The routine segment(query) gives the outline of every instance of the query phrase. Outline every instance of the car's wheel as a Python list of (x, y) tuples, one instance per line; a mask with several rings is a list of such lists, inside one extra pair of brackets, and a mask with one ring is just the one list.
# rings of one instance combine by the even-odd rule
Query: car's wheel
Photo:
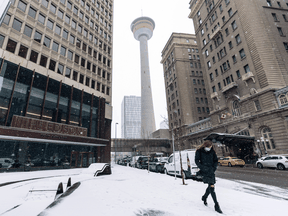
[(231, 167), (232, 167), (232, 165), (229, 161), (228, 166)]
[(277, 169), (280, 170), (284, 170), (285, 168), (286, 167), (282, 164), (277, 164)]
[(263, 165), (260, 163), (258, 163), (257, 166), (260, 170), (261, 169), (263, 168)]
[(167, 169), (164, 169), (164, 172), (167, 176), (168, 174), (168, 173)]

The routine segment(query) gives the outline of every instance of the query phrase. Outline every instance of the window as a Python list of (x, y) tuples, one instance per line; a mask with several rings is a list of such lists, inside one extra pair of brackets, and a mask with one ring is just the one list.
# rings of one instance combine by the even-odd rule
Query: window
[(43, 45), (49, 48), (50, 48), (51, 39), (45, 36), (44, 38)]
[(72, 76), (73, 80), (77, 81), (78, 79), (78, 72), (74, 71), (73, 72), (73, 78)]
[(278, 0), (277, 3), (280, 8), (281, 6), (281, 4)]
[(5, 36), (1, 35), (0, 36), (0, 47), (1, 49), (5, 38)]
[(209, 77), (210, 75), (210, 81), (213, 81), (214, 79), (213, 73), (210, 73)]
[(206, 43), (206, 39), (203, 39), (203, 44), (205, 47)]
[(237, 70), (236, 73), (238, 79), (241, 78), (241, 75), (239, 70)]
[(228, 5), (230, 2), (230, 0), (225, 0), (226, 5)]
[(77, 38), (76, 42), (76, 46), (79, 48), (81, 48), (81, 41)]
[(52, 50), (55, 50), (53, 51), (58, 52), (59, 46), (59, 44), (54, 41), (53, 40)]
[(79, 33), (82, 33), (82, 26), (80, 25), (79, 24), (77, 29)]
[(85, 63), (86, 61), (82, 56), (81, 61), (81, 66), (84, 67), (85, 67)]
[(71, 74), (71, 69), (67, 67), (66, 66), (65, 77), (66, 77), (70, 78)]
[(74, 6), (73, 12), (77, 15), (78, 15), (78, 8)]
[(228, 11), (228, 14), (230, 18), (233, 14), (232, 8), (231, 7)]
[(237, 61), (236, 56), (234, 55), (232, 56), (233, 62), (234, 63), (238, 62)]
[(250, 71), (250, 69), (248, 64), (244, 66), (245, 73), (251, 72)]
[(54, 60), (50, 59), (49, 68), (49, 70), (55, 71), (56, 66), (56, 62)]
[[(26, 8), (27, 4), (20, 0), (18, 4), (18, 8), (24, 12), (26, 11)], [(48, 0), (46, 0), (46, 1), (47, 1)]]
[(61, 27), (58, 25), (56, 25), (55, 29), (55, 33), (59, 35), (61, 35)]
[(40, 61), (40, 65), (46, 68), (47, 63), (48, 59), (46, 56), (41, 55)]
[(70, 24), (70, 20), (71, 18), (67, 15), (65, 15), (65, 22), (69, 24)]
[(41, 43), (42, 35), (42, 33), (39, 33), (37, 30), (34, 35), (34, 40), (38, 42), (39, 43)]
[(68, 31), (64, 29), (62, 33), (62, 37), (67, 40), (68, 38)]
[(72, 3), (69, 1), (67, 1), (67, 6), (71, 11), (72, 9)]
[(229, 34), (229, 29), (227, 27), (225, 30), (226, 36), (230, 35)]
[(56, 12), (56, 6), (55, 5), (51, 3), (50, 7), (50, 11), (55, 14)]
[(94, 89), (95, 89), (95, 80), (92, 80), (91, 84), (91, 88)]
[(219, 90), (221, 90), (222, 89), (221, 84), (219, 81), (218, 86)]
[(86, 77), (85, 85), (89, 87), (90, 85), (90, 78)]
[(264, 146), (265, 149), (275, 149), (275, 145), (272, 133), (270, 129), (271, 128), (265, 127), (261, 130), (261, 134), (264, 139), (262, 140), (264, 141), (261, 141), (263, 146)]
[(87, 46), (84, 42), (82, 45), (82, 49), (85, 53), (87, 50)]
[(254, 103), (256, 110), (257, 111), (261, 110), (261, 108), (259, 100), (255, 100)]
[(84, 75), (80, 74), (79, 81), (79, 83), (83, 84), (84, 82)]
[(61, 45), (60, 53), (62, 56), (66, 56), (66, 48), (62, 46)]
[(232, 25), (232, 29), (235, 30), (237, 27), (236, 21), (233, 21), (231, 25)]
[(280, 35), (280, 36), (284, 36), (283, 32), (281, 27), (277, 27), (278, 31)]
[(49, 29), (53, 30), (54, 24), (54, 22), (52, 20), (48, 19), (47, 24), (46, 24)]
[(74, 44), (75, 42), (75, 36), (74, 36), (70, 34), (70, 38), (69, 39), (70, 43)]
[(267, 0), (267, 4), (270, 8), (272, 5), (270, 0)]
[(272, 18), (273, 16), (274, 21), (278, 21), (277, 15), (274, 13), (272, 13)]
[(223, 8), (221, 3), (219, 6), (220, 13), (224, 12), (223, 11)]
[(18, 55), (21, 57), (26, 58), (28, 50), (28, 48), (22, 45), (20, 45), (20, 47)]
[(38, 53), (37, 52), (32, 50), (30, 56), (30, 61), (35, 62), (33, 63), (37, 63)]
[(40, 13), (39, 12), (38, 21), (44, 25), (45, 21), (45, 16)]
[(68, 51), (68, 59), (73, 60), (73, 52), (69, 50)]
[(209, 60), (207, 63), (208, 69), (212, 68), (211, 67), (211, 62)]
[(28, 12), (29, 13), (27, 14), (35, 19), (37, 11), (36, 13), (36, 10), (34, 8), (30, 7)]
[(241, 114), (239, 101), (238, 100), (234, 100), (236, 101), (233, 101), (232, 106), (232, 115), (235, 116), (240, 116)]
[(13, 22), (12, 27), (16, 30), (20, 32), (21, 31), (22, 23), (22, 22), (17, 19), (14, 19)]
[[(207, 49), (205, 51), (205, 56), (208, 57), (209, 55), (209, 53)], [(192, 59), (191, 55), (189, 55), (189, 59), (191, 59)], [(190, 58), (190, 57), (191, 57), (191, 58)]]
[(84, 14), (81, 10), (79, 14), (80, 19), (83, 19), (84, 15)]
[(197, 94), (198, 94), (198, 89), (196, 88), (194, 88), (194, 93)]
[(71, 27), (72, 25), (72, 28), (76, 29), (76, 21), (72, 20)]
[(64, 66), (62, 64), (58, 64), (58, 68), (57, 73), (63, 75), (64, 70)]
[(235, 38), (237, 45), (240, 43), (241, 43), (241, 39), (239, 34), (235, 36)]
[(231, 41), (228, 43), (230, 49), (234, 48), (233, 47), (233, 45)]
[(12, 15), (7, 14), (6, 15), (3, 21), (4, 24), (9, 25), (10, 20), (11, 16)]
[(60, 0), (61, 3), (65, 5), (66, 0)]
[(25, 24), (24, 31), (23, 33), (30, 38), (32, 34), (32, 30), (34, 30), (32, 28), (26, 25)]
[(239, 51), (241, 59), (245, 58), (246, 56), (244, 50), (245, 49), (242, 49)]

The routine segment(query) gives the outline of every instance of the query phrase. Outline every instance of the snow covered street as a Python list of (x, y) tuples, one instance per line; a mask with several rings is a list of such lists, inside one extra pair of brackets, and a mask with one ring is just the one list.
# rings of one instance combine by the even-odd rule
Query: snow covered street
[[(112, 169), (112, 175), (105, 175), (94, 177), (80, 173), (86, 168), (80, 169), (45, 171), (18, 173), (0, 173), (0, 183), (28, 178), (37, 178), (46, 176), (57, 175), (58, 177), (22, 182), (0, 187), (1, 198), (0, 199), (0, 215), (9, 216), (36, 216), (46, 208), (53, 200), (55, 195), (54, 193), (38, 196), (29, 194), (30, 188), (54, 188), (61, 180), (65, 184), (71, 175), (72, 184), (80, 181), (81, 185), (70, 195), (57, 204), (40, 215), (55, 216), (91, 216), (89, 215), (109, 216), (120, 215), (118, 216), (163, 215), (165, 216), (220, 215), (214, 211), (214, 205), (211, 197), (208, 198), (208, 206), (204, 206), (201, 198), (207, 186), (201, 182), (197, 182), (192, 180), (184, 180), (188, 185), (182, 185), (182, 179), (161, 174), (113, 164)], [(239, 216), (259, 215), (263, 216), (283, 214), (285, 213), (288, 197), (288, 190), (283, 189), (276, 187), (240, 181), (233, 181), (217, 178), (217, 182), (215, 186), (218, 200), (224, 215)]]

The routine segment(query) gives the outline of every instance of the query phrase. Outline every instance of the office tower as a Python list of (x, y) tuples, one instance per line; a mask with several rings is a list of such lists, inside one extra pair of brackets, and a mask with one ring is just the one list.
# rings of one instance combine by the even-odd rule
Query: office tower
[[(0, 54), (1, 58), (0, 75), (0, 113), (1, 125), (0, 134), (1, 139), (0, 143), (1, 147), (0, 157), (12, 157), (24, 164), (25, 161), (49, 161), (53, 160), (60, 161), (67, 160), (72, 167), (88, 166), (91, 162), (110, 162), (110, 145), (112, 113), (111, 99), (112, 53), (113, 0), (54, 0), (11, 0), (12, 4), (0, 28)], [(36, 163), (40, 166), (44, 164)]]
[(205, 86), (205, 78), (202, 73), (206, 73), (200, 61), (200, 57), (201, 53), (198, 48), (195, 35), (180, 33), (174, 33), (173, 32), (162, 51), (162, 60), (164, 76), (168, 117), (170, 129), (178, 127), (183, 127), (209, 117), (208, 97)]
[(141, 17), (134, 20), (131, 25), (131, 30), (133, 33), (136, 40), (140, 41), (140, 46), (141, 68), (141, 138), (149, 138), (151, 133), (154, 132), (156, 128), (155, 123), (153, 104), (151, 87), (150, 74), (149, 66), (148, 49), (148, 40), (152, 37), (155, 26), (154, 22), (151, 18), (147, 17)]
[(141, 138), (141, 97), (137, 96), (124, 96), (121, 106), (121, 132), (122, 138), (128, 139), (135, 138)]
[(266, 153), (287, 153), (288, 128), (287, 123), (288, 87), (288, 60), (288, 40), (286, 36), (288, 28), (287, 19), (288, 1), (262, 0), (254, 1), (246, 0), (191, 0), (190, 4), (191, 12), (189, 16), (193, 21), (198, 44), (202, 54), (207, 79), (212, 101), (211, 122), (214, 131), (253, 136), (255, 137), (255, 145), (243, 148), (238, 145), (239, 155), (252, 154), (247, 149), (253, 147), (255, 152)]

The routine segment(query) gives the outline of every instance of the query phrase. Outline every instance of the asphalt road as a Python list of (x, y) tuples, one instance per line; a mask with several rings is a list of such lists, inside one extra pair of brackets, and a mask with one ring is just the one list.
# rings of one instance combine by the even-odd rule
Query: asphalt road
[(280, 187), (286, 189), (288, 189), (288, 169), (284, 170), (280, 170), (269, 168), (265, 168), (261, 169), (253, 167), (230, 167), (218, 166), (218, 168), (216, 172), (216, 177), (227, 179), (240, 180), (258, 183), (270, 185)]

